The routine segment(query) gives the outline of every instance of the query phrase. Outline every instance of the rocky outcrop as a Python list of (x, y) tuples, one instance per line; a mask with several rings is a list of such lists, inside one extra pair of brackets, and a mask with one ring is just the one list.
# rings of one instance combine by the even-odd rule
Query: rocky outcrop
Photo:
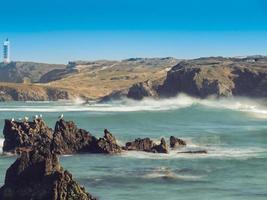
[(53, 135), (53, 143), (52, 143), (54, 151), (59, 154), (68, 154), (86, 152), (90, 152), (94, 150), (95, 142), (96, 144), (97, 139), (88, 132), (85, 130), (77, 128), (77, 127), (73, 121), (66, 121), (62, 119), (61, 118), (58, 122), (57, 120), (55, 127)]
[(42, 146), (49, 149), (51, 143), (53, 139), (53, 134), (52, 129), (49, 128), (41, 118), (32, 121), (22, 120), (24, 121), (5, 120), (5, 123), (3, 133), (5, 138), (3, 147), (3, 151), (6, 152), (17, 153), (19, 154), (22, 150), (26, 149), (30, 149), (34, 146)]
[(137, 151), (141, 151), (157, 153), (168, 153), (168, 148), (166, 142), (164, 138), (162, 138), (160, 144), (156, 144), (149, 138), (140, 139), (142, 138), (138, 138), (134, 140), (136, 141), (128, 142), (127, 142), (124, 148), (126, 150), (130, 151), (134, 150)]
[(181, 146), (185, 146), (186, 144), (186, 142), (184, 140), (177, 138), (173, 136), (171, 136), (170, 139), (170, 146), (171, 148), (175, 148)]
[(137, 100), (140, 100), (144, 98), (145, 97), (156, 97), (157, 95), (156, 89), (157, 89), (155, 85), (154, 85), (152, 81), (146, 81), (144, 82), (135, 84), (131, 87), (130, 87), (128, 92), (127, 97), (130, 98)]
[(116, 139), (106, 128), (104, 131), (104, 136), (103, 138), (99, 138), (94, 146), (93, 153), (103, 153), (110, 154), (117, 153), (121, 153), (122, 149), (117, 143)]
[(18, 200), (16, 199), (27, 200), (35, 199), (38, 200), (59, 200), (68, 199), (91, 200), (95, 200), (95, 198), (85, 191), (84, 187), (80, 186), (76, 181), (74, 181), (71, 174), (60, 166), (57, 156), (53, 153), (46, 149), (41, 149), (37, 148), (27, 151), (23, 151), (21, 155), (8, 169), (6, 173), (5, 182), (4, 186), (0, 188), (0, 199), (3, 200)]
[(26, 149), (31, 149), (36, 146), (40, 146), (48, 150), (53, 149), (53, 152), (60, 154), (88, 153), (103, 153), (107, 154), (120, 153), (122, 149), (117, 143), (115, 138), (106, 128), (104, 131), (104, 138), (97, 138), (84, 129), (79, 129), (73, 121), (66, 121), (62, 119), (58, 120), (56, 123), (54, 131), (48, 127), (45, 123), (42, 118), (38, 118), (30, 122), (26, 120), (21, 121), (9, 120), (5, 120), (4, 131), (3, 130), (5, 139), (3, 149), (4, 152), (9, 152), (19, 154)]
[(157, 144), (153, 146), (152, 151), (152, 152), (157, 153), (168, 153), (169, 151), (168, 152), (168, 147), (166, 142), (164, 138), (161, 138), (160, 144), (157, 145)]

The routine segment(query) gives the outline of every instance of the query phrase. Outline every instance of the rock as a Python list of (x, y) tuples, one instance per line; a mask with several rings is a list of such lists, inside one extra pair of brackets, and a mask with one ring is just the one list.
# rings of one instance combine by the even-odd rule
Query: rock
[(130, 98), (137, 100), (140, 100), (144, 98), (145, 97), (156, 97), (157, 95), (156, 89), (153, 84), (152, 81), (144, 81), (146, 82), (137, 83), (130, 87), (128, 92), (127, 97)]
[(261, 59), (254, 62), (249, 62), (243, 59), (223, 58), (217, 57), (219, 58), (206, 58), (183, 61), (179, 63), (169, 71), (163, 84), (158, 88), (157, 92), (160, 97), (173, 97), (180, 93), (184, 93), (193, 96), (204, 98), (211, 96), (221, 97), (236, 96), (259, 97), (267, 97), (267, 92), (265, 88), (267, 87), (267, 75), (266, 60)]
[(134, 140), (136, 141), (131, 142), (127, 142), (124, 148), (126, 150), (130, 151), (134, 150), (137, 151), (141, 151), (157, 153), (168, 153), (168, 148), (164, 138), (161, 139), (161, 143), (158, 145), (153, 142), (150, 138), (146, 138), (142, 139), (138, 138)]
[(168, 147), (166, 142), (164, 138), (161, 138), (161, 141), (159, 145), (154, 145), (152, 149), (152, 152), (157, 153), (168, 153)]
[(95, 148), (93, 151), (93, 153), (104, 153), (108, 154), (121, 153), (122, 149), (118, 144), (117, 145), (116, 139), (106, 128), (104, 131), (104, 136), (103, 138), (99, 138), (96, 143)]
[(80, 186), (77, 182), (72, 179), (72, 175), (67, 171), (63, 169), (60, 165), (56, 154), (52, 153), (46, 149), (41, 149), (35, 148), (28, 151), (23, 151), (21, 155), (8, 169), (6, 173), (5, 182), (4, 186), (0, 188), (0, 200), (15, 200), (19, 199), (24, 200), (29, 200), (33, 199), (40, 200), (49, 200), (47, 199), (56, 200), (70, 199), (89, 200), (96, 200), (90, 194), (86, 192), (84, 188)]
[(10, 120), (5, 120), (4, 133), (5, 139), (3, 148), (3, 152), (15, 153), (19, 154), (26, 149), (31, 149), (36, 146), (39, 146), (45, 149), (50, 150), (58, 154), (90, 153), (104, 153), (108, 154), (119, 153), (121, 152), (122, 148), (117, 144), (116, 139), (106, 128), (104, 131), (104, 137), (99, 139), (92, 135), (88, 132), (86, 130), (77, 128), (77, 127), (73, 121), (65, 121), (63, 118), (56, 122), (55, 129), (54, 131), (47, 126), (43, 120), (44, 119), (39, 118), (39, 119), (32, 121), (19, 122)]
[(170, 147), (173, 148), (180, 146), (185, 146), (186, 144), (186, 142), (184, 140), (177, 138), (173, 136), (171, 136), (170, 139)]
[(97, 140), (97, 138), (93, 136), (88, 132), (85, 130), (77, 128), (77, 127), (73, 121), (65, 121), (64, 119), (60, 119), (60, 120), (56, 122), (55, 128), (53, 136), (53, 148), (56, 153), (61, 154), (69, 154), (76, 153), (89, 152), (93, 152), (95, 147), (94, 147)]
[(205, 150), (197, 150), (193, 151), (195, 150), (189, 150), (191, 151), (178, 152), (179, 154), (183, 153), (181, 154), (206, 154), (209, 153)]
[(141, 151), (152, 152), (152, 148), (153, 148), (155, 144), (154, 143), (150, 138), (146, 138), (142, 139), (140, 138), (136, 138), (138, 139), (134, 139), (136, 140), (132, 142), (127, 142), (125, 146), (126, 151), (127, 150), (129, 150), (132, 151), (130, 150)]
[(42, 146), (42, 147), (50, 149), (50, 145), (53, 139), (53, 134), (52, 129), (49, 128), (41, 118), (32, 121), (28, 121), (20, 122), (9, 120), (5, 120), (5, 123), (3, 133), (5, 138), (3, 148), (3, 152), (20, 153), (20, 151), (24, 149), (31, 148), (34, 146)]

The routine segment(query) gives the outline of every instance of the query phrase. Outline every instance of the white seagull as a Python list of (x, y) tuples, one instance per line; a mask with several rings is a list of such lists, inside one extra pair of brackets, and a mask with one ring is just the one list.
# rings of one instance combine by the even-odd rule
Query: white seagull
[(62, 114), (57, 118), (61, 120), (62, 118), (63, 120), (64, 115)]
[(25, 123), (26, 122), (30, 119), (26, 116), (24, 118)]

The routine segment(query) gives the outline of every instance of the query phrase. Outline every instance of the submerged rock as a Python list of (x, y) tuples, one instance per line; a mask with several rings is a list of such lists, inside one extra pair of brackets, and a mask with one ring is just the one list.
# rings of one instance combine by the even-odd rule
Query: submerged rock
[(177, 138), (173, 136), (171, 136), (170, 139), (170, 147), (173, 148), (180, 146), (185, 146), (186, 144), (186, 142), (184, 140)]
[(128, 142), (127, 142), (124, 148), (126, 150), (133, 151), (131, 150), (140, 151), (150, 152), (159, 153), (168, 153), (168, 148), (166, 142), (164, 138), (161, 139), (161, 143), (157, 145), (149, 138), (146, 138), (142, 139), (138, 138), (134, 140), (136, 141)]
[(179, 154), (183, 153), (184, 154), (207, 154), (208, 153), (207, 150), (189, 150), (191, 151), (178, 152)]
[(57, 157), (55, 153), (52, 153), (46, 149), (34, 148), (34, 149), (22, 152), (20, 157), (9, 167), (6, 173), (5, 182), (4, 186), (0, 188), (0, 200), (18, 200), (16, 199), (24, 200), (61, 200), (66, 199), (89, 200), (96, 200), (90, 194), (85, 191), (85, 189), (72, 179), (72, 175), (67, 171), (63, 169), (60, 165)]

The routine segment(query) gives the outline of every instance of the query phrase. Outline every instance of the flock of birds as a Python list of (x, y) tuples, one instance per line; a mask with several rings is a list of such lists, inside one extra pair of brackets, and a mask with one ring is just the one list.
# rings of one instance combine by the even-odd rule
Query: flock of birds
[[(33, 120), (43, 119), (41, 118), (43, 117), (42, 114), (38, 115), (33, 116)], [(25, 116), (22, 120), (22, 118), (17, 119), (20, 121), (27, 122), (29, 119), (29, 117)], [(58, 117), (58, 121), (59, 120), (63, 119), (64, 115), (62, 114)], [(14, 122), (15, 120), (15, 118), (12, 118), (11, 121)]]

